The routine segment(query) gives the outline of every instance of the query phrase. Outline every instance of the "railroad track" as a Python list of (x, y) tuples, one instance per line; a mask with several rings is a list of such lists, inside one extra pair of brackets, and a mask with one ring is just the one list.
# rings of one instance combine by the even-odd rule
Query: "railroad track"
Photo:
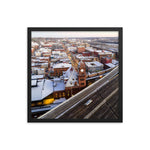
[(59, 118), (62, 119), (89, 119), (84, 117), (91, 112), (91, 111), (95, 109), (95, 107), (101, 103), (104, 99), (108, 97), (109, 94), (118, 88), (118, 75), (112, 80), (110, 81), (112, 82), (107, 83), (102, 89), (97, 91), (97, 93), (90, 97), (88, 98), (92, 100), (92, 102), (88, 105), (86, 107), (85, 102), (86, 104), (87, 100), (85, 100), (81, 103), (75, 107), (71, 110), (66, 113)]
[(84, 117), (87, 119), (119, 119), (119, 106), (118, 108), (119, 104), (119, 95), (118, 91), (113, 95), (114, 96), (105, 103), (90, 116), (88, 117)]
[(101, 79), (97, 81), (91, 85), (84, 89), (78, 93), (61, 104), (59, 106), (54, 108), (38, 118), (39, 119), (57, 119), (64, 115), (64, 114), (68, 112), (79, 104), (83, 102), (84, 100), (88, 100), (89, 98), (90, 97), (94, 95), (95, 93), (96, 92), (109, 82), (110, 82), (113, 77), (117, 74), (118, 74), (118, 67), (115, 68), (109, 73)]

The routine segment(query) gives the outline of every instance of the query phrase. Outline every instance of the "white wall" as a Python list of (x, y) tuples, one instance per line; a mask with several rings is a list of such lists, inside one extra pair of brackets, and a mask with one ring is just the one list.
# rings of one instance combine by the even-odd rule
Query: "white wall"
[[(0, 146), (2, 150), (8, 150), (12, 149), (19, 150), (26, 150), (30, 149), (43, 150), (49, 149), (58, 150), (75, 150), (79, 149), (86, 150), (128, 150), (132, 149), (141, 150), (150, 149), (149, 141), (150, 129), (150, 109), (149, 86), (150, 82), (149, 61), (150, 52), (149, 48), (150, 34), (150, 28), (149, 15), (150, 13), (148, 0), (138, 1), (140, 0), (129, 0), (125, 1), (115, 0), (114, 1), (108, 0), (99, 1), (99, 0), (88, 1), (82, 0), (71, 1), (69, 0), (57, 1), (42, 0), (44, 1), (34, 0), (23, 1), (17, 0), (1, 1), (0, 8), (1, 22), (0, 27), (1, 55), (1, 69), (4, 72), (0, 74), (1, 80), (0, 84), (1, 90), (1, 105), (0, 110), (1, 114), (0, 133), (1, 142)], [(124, 123), (51, 123), (27, 123), (27, 71), (27, 27), (114, 27), (118, 27), (122, 26), (124, 31), (124, 47), (123, 51), (124, 59), (124, 75), (123, 73), (124, 81)], [(5, 61), (8, 67), (6, 65), (2, 65)]]

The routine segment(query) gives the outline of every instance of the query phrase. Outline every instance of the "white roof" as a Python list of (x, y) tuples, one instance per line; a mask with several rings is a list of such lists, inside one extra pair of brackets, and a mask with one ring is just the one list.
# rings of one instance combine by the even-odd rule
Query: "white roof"
[(88, 47), (85, 49), (91, 52), (95, 51), (94, 50), (92, 47)]
[(94, 62), (85, 62), (86, 66), (91, 67), (98, 67), (103, 66), (103, 64), (97, 61), (92, 61)]
[(65, 86), (66, 87), (73, 87), (75, 84), (76, 81), (78, 85), (77, 73), (73, 67), (70, 67), (66, 72), (64, 75), (64, 79), (67, 78), (68, 80)]
[(38, 46), (40, 44), (37, 43), (32, 41), (32, 46), (35, 47), (33, 46)]
[(115, 66), (115, 65), (111, 63), (107, 63), (106, 65), (111, 68), (114, 68)]
[(120, 62), (114, 59), (112, 60), (112, 64), (116, 65), (117, 64)]
[(82, 54), (78, 54), (77, 53), (76, 58), (81, 59), (87, 59), (85, 60), (93, 58), (95, 57), (91, 56), (83, 56)]
[(65, 90), (65, 86), (64, 81), (59, 78), (55, 79), (54, 78), (54, 83), (55, 87), (54, 85), (54, 91), (61, 91)]
[(68, 50), (76, 50), (78, 48), (76, 47), (68, 47)]
[(37, 53), (41, 54), (41, 52), (39, 51), (35, 51), (36, 55)]
[(31, 86), (36, 86), (37, 82), (37, 80), (31, 80)]
[(63, 63), (60, 63), (56, 64), (52, 67), (55, 68), (67, 68), (71, 67), (71, 64)]
[[(58, 79), (60, 80), (58, 81), (56, 78), (54, 82), (51, 80), (47, 80), (43, 79), (39, 82), (38, 82), (36, 87), (32, 87), (31, 89), (31, 93), (32, 101), (38, 101), (43, 99), (49, 95), (53, 93), (53, 91), (61, 91), (65, 90), (65, 86), (63, 80)], [(32, 80), (35, 81), (37, 80)], [(52, 86), (55, 85), (54, 87)], [(57, 80), (57, 82), (55, 81)]]
[(49, 57), (37, 57), (37, 59), (49, 59)]
[(44, 71), (45, 69), (46, 68), (42, 68), (34, 67), (33, 70), (39, 70)]
[(31, 90), (31, 97), (32, 101), (36, 101), (41, 100), (52, 93), (53, 91), (53, 86), (51, 85), (53, 85), (51, 80), (45, 80), (45, 81), (44, 83), (44, 78), (42, 81), (38, 82), (36, 87), (32, 87)]
[(31, 79), (37, 79), (44, 78), (44, 75), (33, 75), (32, 74)]
[(96, 52), (100, 55), (111, 54), (113, 53), (105, 50), (96, 50)]
[(43, 48), (43, 47), (39, 49), (39, 51), (44, 52), (51, 52), (51, 49), (49, 48)]

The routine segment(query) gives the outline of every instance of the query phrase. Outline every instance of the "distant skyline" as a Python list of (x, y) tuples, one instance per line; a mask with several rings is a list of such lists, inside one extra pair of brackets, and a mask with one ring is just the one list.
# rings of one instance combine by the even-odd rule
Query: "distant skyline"
[(72, 32), (68, 31), (62, 31), (64, 32), (60, 31), (61, 32), (57, 31), (32, 31), (32, 38), (40, 37), (45, 38), (62, 38), (77, 37), (118, 37), (118, 31), (95, 31), (97, 32), (89, 31), (80, 31), (82, 32), (76, 31)]

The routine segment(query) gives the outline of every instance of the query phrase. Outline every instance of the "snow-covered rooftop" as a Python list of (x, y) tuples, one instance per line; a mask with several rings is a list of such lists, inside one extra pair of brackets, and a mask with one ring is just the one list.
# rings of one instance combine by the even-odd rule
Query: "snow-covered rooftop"
[[(65, 86), (63, 80), (57, 79), (59, 80), (55, 79), (53, 80), (55, 81), (49, 80), (42, 79), (42, 80), (38, 82), (36, 87), (32, 87), (31, 89), (31, 93), (32, 101), (39, 101), (43, 99), (49, 95), (53, 93), (53, 91), (61, 91), (65, 90)], [(35, 81), (37, 80), (32, 80)]]
[(37, 101), (41, 100), (52, 93), (53, 91), (53, 86), (51, 85), (53, 85), (51, 80), (45, 80), (43, 79), (42, 81), (38, 82), (36, 87), (32, 87), (31, 90), (31, 97), (32, 101)]
[(67, 68), (71, 67), (71, 64), (65, 63), (60, 63), (56, 64), (52, 67), (55, 68)]
[(44, 75), (32, 75), (31, 78), (32, 80), (36, 79), (40, 79), (44, 78)]
[(92, 52), (94, 52), (94, 49), (91, 47), (87, 47), (86, 50)]
[(76, 58), (84, 60), (84, 59), (88, 60), (86, 59), (91, 59), (95, 57), (91, 56), (83, 56), (82, 54), (78, 54), (77, 53)]
[(117, 64), (120, 62), (114, 59), (112, 60), (112, 64), (116, 65)]
[(31, 86), (36, 86), (37, 84), (37, 80), (31, 80)]
[(115, 65), (111, 63), (107, 63), (106, 65), (111, 68), (114, 68), (115, 66)]
[(96, 50), (96, 52), (100, 55), (111, 54), (113, 53), (105, 50)]
[(39, 46), (39, 44), (35, 42), (32, 41), (32, 47), (37, 46)]
[(77, 73), (73, 67), (70, 67), (63, 75), (65, 80), (67, 80), (65, 87), (71, 87), (75, 86), (75, 82), (76, 83), (78, 84)]
[(94, 62), (85, 62), (86, 66), (91, 67), (98, 67), (103, 66), (103, 64), (97, 61), (92, 61)]

